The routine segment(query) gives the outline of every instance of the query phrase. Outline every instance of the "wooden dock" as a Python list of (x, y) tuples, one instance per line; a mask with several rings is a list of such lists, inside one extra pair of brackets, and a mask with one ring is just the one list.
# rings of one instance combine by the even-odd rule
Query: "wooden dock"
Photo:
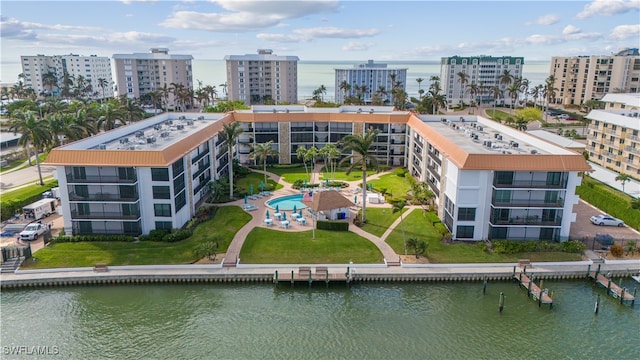
[(543, 304), (549, 304), (550, 308), (554, 307), (553, 306), (553, 297), (549, 296), (548, 292), (542, 289), (526, 274), (522, 272), (518, 274), (514, 274), (514, 279), (518, 281), (527, 291), (528, 295), (538, 302), (539, 307)]
[(348, 284), (353, 281), (352, 274), (349, 269), (344, 273), (330, 273), (326, 267), (316, 267), (314, 272), (310, 267), (300, 267), (296, 273), (296, 271), (286, 272), (275, 272), (273, 280), (274, 284), (285, 282), (291, 283), (292, 285), (297, 282), (306, 282), (310, 285), (314, 282), (323, 282), (327, 284), (330, 282), (343, 282)]
[(589, 277), (595, 281), (599, 285), (607, 289), (608, 294), (615, 298), (615, 299), (619, 299), (621, 304), (628, 303), (633, 305), (635, 301), (635, 290), (633, 295), (626, 289), (619, 286), (606, 276), (602, 275), (599, 271), (589, 272)]

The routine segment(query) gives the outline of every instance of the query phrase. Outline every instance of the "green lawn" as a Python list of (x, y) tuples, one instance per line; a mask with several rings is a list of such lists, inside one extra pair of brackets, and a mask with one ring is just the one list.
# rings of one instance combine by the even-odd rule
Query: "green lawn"
[(1, 197), (3, 202), (8, 201), (18, 201), (42, 194), (44, 192), (49, 190), (54, 187), (58, 187), (58, 181), (49, 177), (44, 179), (44, 186), (40, 186), (37, 182), (34, 184), (13, 190), (3, 193)]
[(412, 188), (407, 177), (400, 177), (393, 173), (389, 173), (381, 176), (378, 179), (372, 180), (374, 190), (379, 191), (386, 188), (386, 193), (391, 195), (395, 198), (406, 198), (407, 192)]
[[(260, 173), (252, 172), (241, 178), (240, 178), (235, 181), (234, 186), (239, 190), (238, 193), (241, 194), (249, 194), (250, 186), (252, 183), (253, 187), (253, 193), (255, 194), (260, 192), (260, 183), (264, 181), (264, 174)], [(267, 177), (267, 185), (264, 189), (271, 191), (280, 189), (284, 187), (283, 185), (275, 182), (271, 178)]]
[[(415, 237), (419, 240), (423, 240), (428, 242), (427, 256), (431, 263), (465, 263), (498, 262), (515, 262), (519, 259), (523, 258), (527, 258), (533, 261), (577, 261), (581, 260), (580, 254), (574, 254), (558, 252), (552, 252), (524, 253), (511, 255), (507, 255), (488, 253), (483, 251), (473, 243), (468, 243), (446, 244), (441, 241), (441, 236), (431, 224), (424, 217), (422, 210), (416, 209), (407, 215), (404, 220), (405, 226), (405, 238)], [(400, 226), (397, 226), (385, 241), (399, 254), (404, 254), (404, 243)]]
[(486, 112), (487, 114), (492, 120), (502, 122), (507, 122), (508, 117), (509, 118), (513, 118), (514, 117), (510, 113), (499, 110), (489, 109), (487, 109)]
[(138, 242), (134, 243), (122, 242), (91, 242), (54, 244), (37, 251), (34, 255), (36, 262), (30, 260), (23, 263), (22, 268), (49, 268), (72, 267), (86, 267), (101, 263), (112, 265), (188, 264), (199, 260), (193, 254), (193, 249), (214, 235), (221, 235), (224, 241), (218, 245), (221, 253), (226, 251), (235, 233), (250, 220), (251, 216), (237, 206), (228, 206), (219, 208), (214, 218), (198, 226), (191, 237), (182, 241), (174, 243), (152, 242)]
[[(323, 180), (327, 178), (331, 180), (354, 181), (358, 180), (362, 180), (362, 170), (354, 169), (351, 173), (347, 175), (345, 169), (336, 169), (335, 174), (330, 174), (326, 167), (321, 168), (321, 174), (320, 179)], [(367, 176), (372, 176), (370, 175), (376, 174), (376, 171), (372, 170), (367, 170)]]
[[(361, 228), (365, 231), (379, 237), (383, 235), (384, 233), (395, 220), (400, 216), (400, 212), (393, 213), (391, 208), (376, 208), (372, 207), (366, 209), (366, 224)], [(407, 209), (405, 207), (404, 212), (406, 213)]]
[[(0, 169), (0, 173), (2, 173), (19, 167), (18, 171), (19, 170), (24, 169), (30, 167), (29, 163), (25, 164), (28, 158), (24, 157), (19, 159), (12, 162), (7, 166)], [(40, 154), (39, 157), (41, 164), (45, 161), (48, 155), (49, 154)], [(35, 167), (35, 161), (34, 163), (33, 167), (34, 165)]]
[[(286, 168), (271, 167), (267, 167), (267, 171), (276, 174), (282, 178), (280, 179), (288, 183), (293, 184), (296, 180), (309, 181), (309, 176), (305, 172), (304, 166), (300, 165), (300, 167)], [(313, 169), (308, 169), (309, 172)]]
[(624, 221), (629, 226), (640, 231), (640, 209), (632, 209), (629, 204), (633, 198), (626, 194), (586, 175), (585, 175), (580, 186), (576, 188), (576, 192), (581, 199), (591, 204), (605, 212)]
[(382, 263), (383, 257), (381, 253), (373, 243), (351, 232), (316, 230), (316, 239), (312, 241), (312, 231), (298, 232), (284, 232), (262, 228), (255, 228), (249, 233), (240, 253), (241, 262), (247, 264), (268, 264), (272, 263), (289, 264), (302, 264), (306, 263), (319, 264), (347, 263), (351, 260), (355, 263)]

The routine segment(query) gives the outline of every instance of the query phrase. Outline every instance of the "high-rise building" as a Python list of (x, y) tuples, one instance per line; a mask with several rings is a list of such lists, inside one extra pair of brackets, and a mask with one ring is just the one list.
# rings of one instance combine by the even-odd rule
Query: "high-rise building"
[(140, 98), (149, 93), (157, 91), (168, 93), (162, 95), (166, 101), (164, 105), (171, 109), (184, 109), (189, 104), (182, 104), (176, 99), (175, 94), (171, 89), (177, 84), (183, 86), (185, 90), (193, 90), (192, 55), (170, 55), (168, 48), (152, 48), (149, 53), (114, 54), (115, 69), (117, 89), (117, 95), (125, 95), (130, 98)]
[(100, 57), (96, 55), (84, 56), (71, 54), (67, 55), (57, 55), (49, 56), (45, 55), (27, 56), (21, 56), (21, 62), (25, 85), (33, 89), (37, 95), (46, 95), (80, 96), (98, 100), (113, 97), (113, 85), (111, 63), (109, 57)]
[(225, 55), (227, 74), (227, 83), (228, 99), (242, 101), (248, 104), (277, 104), (285, 102), (291, 104), (297, 104), (297, 63), (300, 59), (296, 56), (277, 56), (269, 49), (259, 49), (257, 54), (237, 55)]
[[(512, 99), (507, 89), (516, 78), (521, 78), (524, 64), (524, 58), (507, 56), (497, 57), (480, 55), (482, 56), (460, 57), (462, 56), (445, 57), (441, 58), (441, 67), (440, 82), (443, 92), (446, 96), (449, 108), (462, 103), (469, 104), (473, 102), (492, 103), (494, 99), (489, 89), (496, 86), (501, 90), (501, 96), (498, 102), (507, 105), (512, 105)], [(511, 83), (500, 82), (506, 70), (511, 77)], [(459, 75), (461, 73), (466, 75)]]
[(635, 93), (640, 92), (640, 56), (637, 48), (633, 49), (626, 49), (611, 55), (599, 55), (564, 57), (552, 57), (550, 67), (550, 74), (556, 79), (553, 86), (556, 90), (555, 103), (565, 105), (580, 105), (589, 100), (599, 100), (608, 93), (616, 92)]
[(386, 64), (380, 63), (376, 64), (373, 60), (368, 60), (368, 62), (354, 65), (352, 68), (335, 68), (335, 102), (340, 104), (344, 103), (345, 98), (352, 97), (361, 97), (365, 104), (371, 104), (373, 96), (380, 96), (381, 100), (384, 104), (393, 104), (393, 96), (391, 91), (396, 83), (400, 84), (401, 88), (406, 92), (406, 86), (407, 68), (388, 68)]
[(636, 177), (640, 176), (640, 93), (626, 94), (607, 94), (601, 99), (605, 104), (605, 110), (592, 110), (586, 117), (591, 120), (588, 131), (586, 152), (588, 150), (589, 160), (599, 165), (630, 176)]
[(193, 217), (210, 192), (209, 182), (228, 175), (227, 145), (219, 134), (224, 124), (238, 122), (244, 130), (234, 147), (235, 156), (243, 163), (252, 161), (248, 155), (252, 143), (271, 143), (278, 153), (273, 162), (291, 163), (297, 160), (296, 153), (299, 146), (321, 146), (336, 142), (348, 135), (361, 134), (371, 128), (381, 131), (370, 149), (382, 164), (405, 166), (417, 180), (424, 182), (435, 195), (439, 215), (455, 239), (473, 241), (490, 239), (567, 240), (571, 224), (576, 219), (572, 207), (579, 202), (575, 190), (582, 180), (577, 173), (591, 169), (582, 155), (491, 120), (478, 116), (417, 115), (408, 111), (393, 111), (393, 107), (347, 106), (327, 109), (309, 108), (299, 105), (276, 106), (272, 105), (225, 113), (166, 113), (53, 149), (46, 162), (57, 167), (64, 224), (66, 234), (141, 234), (156, 229), (180, 228)]

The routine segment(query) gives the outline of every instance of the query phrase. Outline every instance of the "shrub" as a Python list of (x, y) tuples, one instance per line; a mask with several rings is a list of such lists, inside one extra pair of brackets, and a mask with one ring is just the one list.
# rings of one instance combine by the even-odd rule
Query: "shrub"
[(622, 246), (618, 245), (612, 245), (610, 248), (611, 255), (615, 257), (622, 257), (624, 253), (624, 250)]
[(348, 231), (349, 226), (349, 222), (339, 221), (326, 221), (321, 220), (317, 221), (317, 229), (336, 231)]
[(482, 241), (481, 241), (477, 243), (477, 247), (482, 251), (485, 252), (489, 252), (488, 246), (487, 246), (486, 242)]
[(579, 241), (568, 241), (559, 244), (560, 249), (565, 252), (572, 253), (581, 253), (585, 251), (587, 246), (583, 243)]
[(132, 242), (136, 239), (132, 236), (122, 235), (84, 235), (66, 236), (58, 236), (50, 240), (51, 245), (52, 244), (60, 243), (77, 242)]
[(394, 171), (394, 172), (396, 176), (401, 177), (405, 177), (408, 171), (406, 168), (399, 168)]

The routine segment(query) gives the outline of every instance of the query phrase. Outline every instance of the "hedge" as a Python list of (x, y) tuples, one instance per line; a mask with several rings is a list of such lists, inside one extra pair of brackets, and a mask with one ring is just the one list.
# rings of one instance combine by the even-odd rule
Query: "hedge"
[(584, 177), (582, 185), (576, 188), (576, 193), (583, 200), (611, 215), (624, 221), (625, 224), (635, 229), (640, 229), (640, 210), (630, 208), (630, 202), (622, 195), (617, 195), (617, 191), (613, 191), (613, 188), (610, 189), (607, 185), (598, 182), (588, 177)]
[(556, 243), (543, 241), (520, 241), (498, 240), (491, 241), (494, 254), (516, 254), (526, 252), (540, 252), (555, 251), (571, 253), (581, 253), (586, 250), (586, 246), (582, 242), (576, 241), (569, 241), (560, 243)]
[(58, 236), (50, 240), (51, 244), (61, 243), (76, 242), (132, 242), (136, 239), (132, 236), (122, 235), (78, 235), (74, 236)]
[[(13, 216), (25, 206), (42, 199), (42, 194), (50, 189), (58, 186), (58, 181), (52, 181), (50, 182), (45, 182), (45, 186), (41, 187), (38, 186), (33, 195), (26, 195), (27, 197), (20, 199), (14, 199), (2, 200), (0, 204), (0, 220), (4, 221), (11, 218)], [(1, 197), (5, 198), (10, 196), (11, 192), (5, 194)], [(23, 189), (19, 189), (15, 191), (19, 191)]]
[(328, 221), (318, 220), (317, 223), (317, 227), (318, 229), (334, 231), (348, 231), (349, 226), (349, 222), (339, 221)]

